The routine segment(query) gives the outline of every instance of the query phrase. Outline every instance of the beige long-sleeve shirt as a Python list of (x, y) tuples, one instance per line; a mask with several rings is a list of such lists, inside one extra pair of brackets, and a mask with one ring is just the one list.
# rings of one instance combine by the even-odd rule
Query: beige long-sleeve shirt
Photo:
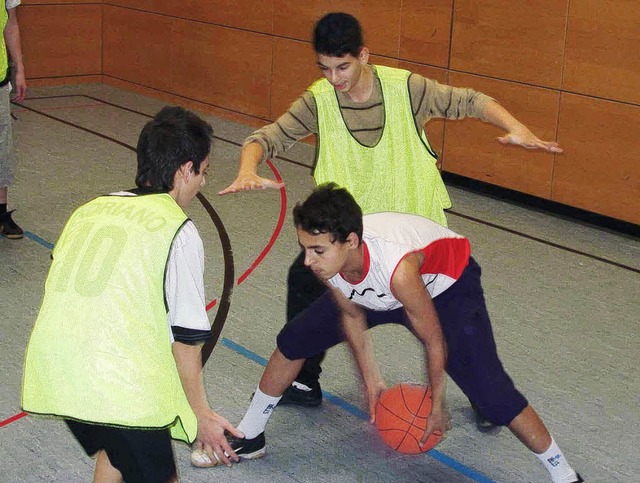
[[(483, 120), (483, 111), (485, 103), (492, 98), (468, 88), (459, 88), (441, 84), (434, 80), (412, 73), (409, 78), (408, 83), (413, 115), (417, 126), (422, 127), (429, 119), (436, 118), (459, 119), (466, 117), (473, 117)], [(273, 123), (265, 126), (251, 134), (244, 143), (258, 142), (264, 150), (263, 161), (289, 149), (296, 141), (318, 132), (317, 110), (314, 98), (309, 91), (305, 91), (291, 106), (288, 110)], [(346, 125), (358, 141), (366, 146), (372, 147), (379, 141), (384, 124), (384, 103), (381, 85), (373, 65), (374, 85), (369, 101), (361, 102), (353, 102), (346, 93), (337, 92), (338, 100)]]

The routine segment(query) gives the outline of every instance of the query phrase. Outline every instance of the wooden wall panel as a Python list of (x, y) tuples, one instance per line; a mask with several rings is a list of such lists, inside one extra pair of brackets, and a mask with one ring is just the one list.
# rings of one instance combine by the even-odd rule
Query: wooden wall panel
[[(490, 124), (475, 120), (446, 121), (445, 133), (445, 147), (446, 159), (442, 168), (447, 171), (548, 199), (551, 195), (551, 182), (553, 171), (554, 155), (545, 152), (529, 151), (520, 147), (500, 145), (495, 139), (504, 132)], [(558, 115), (559, 93), (551, 90), (451, 72), (449, 78), (451, 85), (462, 87), (471, 87), (496, 99), (518, 119), (526, 125), (539, 137), (544, 140), (554, 140)]]
[(640, 173), (639, 166), (640, 140), (639, 131), (640, 107), (569, 94), (562, 94), (558, 138), (566, 153), (557, 157), (553, 185), (553, 200), (630, 222), (640, 224)]
[(394, 58), (384, 57), (373, 54), (369, 56), (369, 64), (382, 65), (397, 68), (400, 62), (398, 59)]
[(303, 2), (292, 2), (288, 0), (274, 0), (274, 34), (305, 41), (311, 41), (314, 25), (324, 14), (334, 11), (343, 11), (354, 15), (361, 23), (365, 37), (365, 43), (375, 54), (398, 57), (398, 40), (400, 29), (401, 8), (402, 0), (311, 0)]
[(313, 27), (316, 21), (324, 14), (331, 11), (328, 7), (327, 2), (320, 0), (310, 0), (302, 2), (293, 2), (286, 0), (274, 0), (273, 33), (276, 35), (308, 42), (312, 40)]
[(96, 79), (228, 117), (257, 125), (278, 117), (305, 88), (320, 76), (310, 41), (315, 21), (329, 11), (347, 11), (360, 19), (373, 63), (404, 68), (452, 85), (472, 87), (493, 96), (544, 140), (554, 140), (563, 96), (559, 140), (566, 153), (557, 156), (497, 144), (498, 129), (476, 120), (428, 122), (426, 132), (444, 170), (639, 224), (640, 199), (637, 163), (640, 105), (640, 11), (635, 0), (543, 0), (515, 3), (508, 0), (310, 0), (306, 2), (235, 0), (25, 0), (18, 12), (23, 35), (26, 69), (31, 83)]
[(575, 92), (640, 104), (640, 3), (636, 0), (584, 0), (571, 2), (565, 59), (565, 68), (563, 88)]
[(273, 62), (273, 72), (271, 86), (272, 97), (270, 119), (274, 120), (287, 110), (293, 101), (310, 85), (322, 75), (316, 64), (316, 56), (310, 43), (276, 37), (274, 41)]
[(400, 58), (412, 61), (448, 68), (450, 43), (453, 0), (404, 0), (402, 6), (402, 28), (400, 38)]
[(24, 6), (29, 5), (48, 5), (57, 4), (55, 5), (64, 4), (89, 4), (87, 3), (101, 4), (101, 1), (93, 1), (93, 2), (85, 0), (22, 0), (20, 5)]
[(272, 33), (273, 0), (184, 0), (180, 1), (172, 0), (105, 0), (104, 4), (109, 4), (124, 7), (186, 19), (266, 33)]
[(172, 68), (170, 60), (170, 54), (172, 46), (171, 33), (175, 20), (168, 17), (112, 6), (103, 6), (103, 74), (118, 78), (146, 86), (168, 91), (172, 88), (171, 78)]
[(536, 85), (559, 88), (562, 74), (562, 59), (565, 36), (568, 0), (542, 0), (515, 3), (511, 0), (457, 0), (455, 4), (450, 67), (457, 70), (499, 78), (524, 82)]
[(183, 106), (183, 107), (200, 112), (205, 113), (231, 121), (240, 123), (257, 128), (265, 124), (264, 120), (254, 117), (195, 100), (188, 99), (169, 92), (161, 91), (112, 77), (108, 76), (103, 76), (103, 83), (114, 87), (164, 101), (164, 102)]
[(173, 0), (170, 4), (174, 5), (175, 14), (189, 12), (187, 18), (233, 27), (266, 33), (272, 33), (273, 27), (273, 16), (274, 0), (184, 0), (180, 2)]
[(18, 8), (18, 19), (20, 27), (24, 61), (27, 78), (57, 77), (101, 74), (101, 6), (96, 4), (85, 5), (25, 5)]
[(172, 60), (173, 70), (172, 92), (185, 97), (202, 101), (232, 110), (265, 118), (269, 115), (271, 75), (272, 39), (261, 34), (190, 21), (177, 20), (172, 40), (173, 48)]
[(144, 12), (163, 14), (166, 15), (170, 10), (172, 6), (172, 0), (103, 0), (103, 4), (105, 5), (135, 9)]

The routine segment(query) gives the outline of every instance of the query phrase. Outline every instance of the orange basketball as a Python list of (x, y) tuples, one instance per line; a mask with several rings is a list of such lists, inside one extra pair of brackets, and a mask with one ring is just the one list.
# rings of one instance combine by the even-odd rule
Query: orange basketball
[(420, 441), (424, 434), (432, 406), (431, 391), (430, 387), (422, 385), (409, 383), (402, 383), (394, 386), (385, 391), (381, 396), (376, 407), (376, 426), (383, 441), (394, 450), (407, 454), (417, 454), (430, 450), (440, 441), (441, 435), (431, 433), (424, 446), (420, 446)]

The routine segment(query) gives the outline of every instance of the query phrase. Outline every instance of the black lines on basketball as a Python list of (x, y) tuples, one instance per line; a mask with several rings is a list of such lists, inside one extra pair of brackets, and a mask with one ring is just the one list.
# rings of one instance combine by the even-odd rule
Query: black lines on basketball
[(402, 383), (394, 386), (385, 391), (381, 396), (376, 407), (376, 425), (383, 441), (394, 450), (407, 454), (417, 454), (430, 450), (439, 440), (441, 436), (430, 434), (425, 445), (421, 447), (420, 442), (424, 435), (431, 410), (431, 391), (429, 387), (417, 384)]

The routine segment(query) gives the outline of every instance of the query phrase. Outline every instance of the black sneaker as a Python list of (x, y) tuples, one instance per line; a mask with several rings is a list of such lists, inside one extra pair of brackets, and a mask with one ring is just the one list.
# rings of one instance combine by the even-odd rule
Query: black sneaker
[(502, 427), (493, 423), (487, 419), (483, 416), (475, 405), (471, 404), (474, 414), (476, 426), (479, 431), (483, 433), (487, 433), (496, 434), (501, 431)]
[[(241, 460), (249, 460), (263, 457), (266, 453), (266, 444), (264, 432), (252, 439), (242, 438), (237, 438), (227, 433), (227, 440), (232, 448)], [(190, 460), (192, 465), (197, 467), (204, 468), (222, 465), (221, 461), (216, 457), (215, 461), (212, 461), (204, 450), (200, 449), (193, 449)]]
[(266, 453), (266, 443), (264, 431), (253, 439), (241, 438), (237, 438), (233, 436), (229, 436), (227, 439), (231, 447), (242, 460), (249, 460), (263, 457)]
[(297, 405), (307, 407), (316, 407), (321, 405), (322, 401), (322, 391), (319, 383), (317, 382), (309, 386), (304, 385), (294, 382), (284, 393), (278, 404), (279, 405)]
[(9, 239), (20, 239), (24, 237), (24, 233), (22, 229), (13, 221), (11, 215), (14, 210), (0, 214), (0, 234)]
[(577, 480), (576, 479), (574, 483), (584, 483), (584, 481), (580, 475), (579, 473), (576, 473), (578, 479)]

